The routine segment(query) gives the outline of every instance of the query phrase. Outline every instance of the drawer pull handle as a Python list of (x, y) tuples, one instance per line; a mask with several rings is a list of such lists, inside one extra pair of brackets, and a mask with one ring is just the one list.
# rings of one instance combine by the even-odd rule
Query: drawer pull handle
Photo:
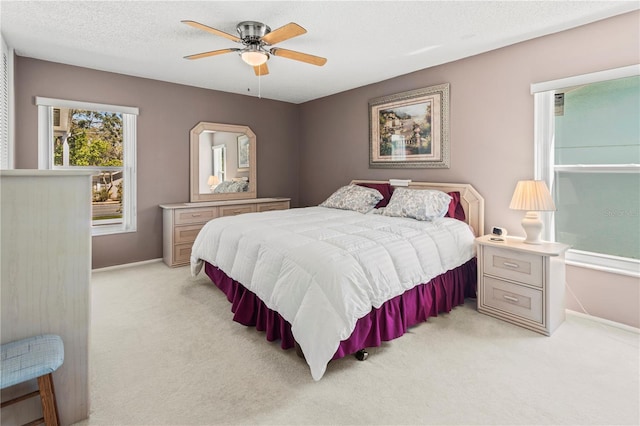
[(202, 215), (198, 213), (194, 213), (193, 212), (192, 217), (199, 217)]
[(507, 295), (503, 295), (503, 298), (508, 301), (510, 302), (517, 303), (519, 301), (518, 298), (511, 296)]
[(519, 265), (515, 263), (507, 262), (503, 262), (503, 265), (510, 268), (519, 268)]

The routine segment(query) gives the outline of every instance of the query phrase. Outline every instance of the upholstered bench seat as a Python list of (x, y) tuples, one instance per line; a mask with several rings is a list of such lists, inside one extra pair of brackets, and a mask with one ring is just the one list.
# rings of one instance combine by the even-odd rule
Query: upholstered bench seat
[(62, 340), (58, 335), (41, 335), (1, 345), (1, 389), (33, 379), (54, 372), (62, 365), (64, 358), (64, 348)]
[(32, 396), (40, 395), (43, 409), (43, 417), (38, 421), (42, 421), (49, 425), (58, 425), (58, 417), (52, 378), (51, 374), (61, 366), (64, 360), (64, 346), (61, 338), (56, 335), (41, 335), (0, 345), (1, 350), (0, 367), (0, 389), (4, 389), (33, 379), (37, 379), (39, 390), (2, 403), (1, 408), (21, 401)]

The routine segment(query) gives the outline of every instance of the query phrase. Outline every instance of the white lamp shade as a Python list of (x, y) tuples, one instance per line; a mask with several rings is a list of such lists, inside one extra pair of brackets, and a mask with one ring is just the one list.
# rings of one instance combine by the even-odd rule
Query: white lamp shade
[(219, 179), (217, 176), (213, 175), (212, 175), (210, 176), (209, 176), (207, 184), (210, 186), (218, 185), (219, 183)]
[(509, 207), (514, 210), (537, 211), (554, 211), (556, 208), (549, 190), (544, 181), (538, 180), (526, 180), (518, 182)]

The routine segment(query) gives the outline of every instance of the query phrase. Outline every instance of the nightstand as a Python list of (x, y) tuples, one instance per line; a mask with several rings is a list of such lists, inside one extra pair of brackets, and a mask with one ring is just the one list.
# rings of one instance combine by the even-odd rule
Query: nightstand
[(501, 319), (548, 336), (552, 334), (565, 319), (565, 268), (564, 255), (569, 246), (564, 244), (547, 242), (537, 245), (523, 243), (523, 239), (508, 237), (501, 241), (491, 241), (491, 234), (476, 238), (478, 266), (478, 285), (477, 308), (479, 312)]

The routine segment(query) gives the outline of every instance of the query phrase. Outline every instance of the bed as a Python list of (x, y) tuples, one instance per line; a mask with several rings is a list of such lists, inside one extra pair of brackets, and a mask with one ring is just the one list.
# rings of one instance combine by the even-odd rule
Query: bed
[(314, 380), (320, 380), (330, 361), (401, 336), (409, 327), (463, 303), (466, 297), (475, 297), (476, 273), (474, 238), (483, 233), (484, 200), (471, 185), (416, 182), (404, 187), (393, 187), (389, 182), (356, 180), (338, 190), (319, 206), (249, 214), (215, 219), (205, 225), (194, 242), (191, 257), (191, 271), (194, 276), (203, 270), (230, 301), (235, 321), (265, 332), (268, 341), (279, 341), (283, 350), (296, 347), (306, 360)]

